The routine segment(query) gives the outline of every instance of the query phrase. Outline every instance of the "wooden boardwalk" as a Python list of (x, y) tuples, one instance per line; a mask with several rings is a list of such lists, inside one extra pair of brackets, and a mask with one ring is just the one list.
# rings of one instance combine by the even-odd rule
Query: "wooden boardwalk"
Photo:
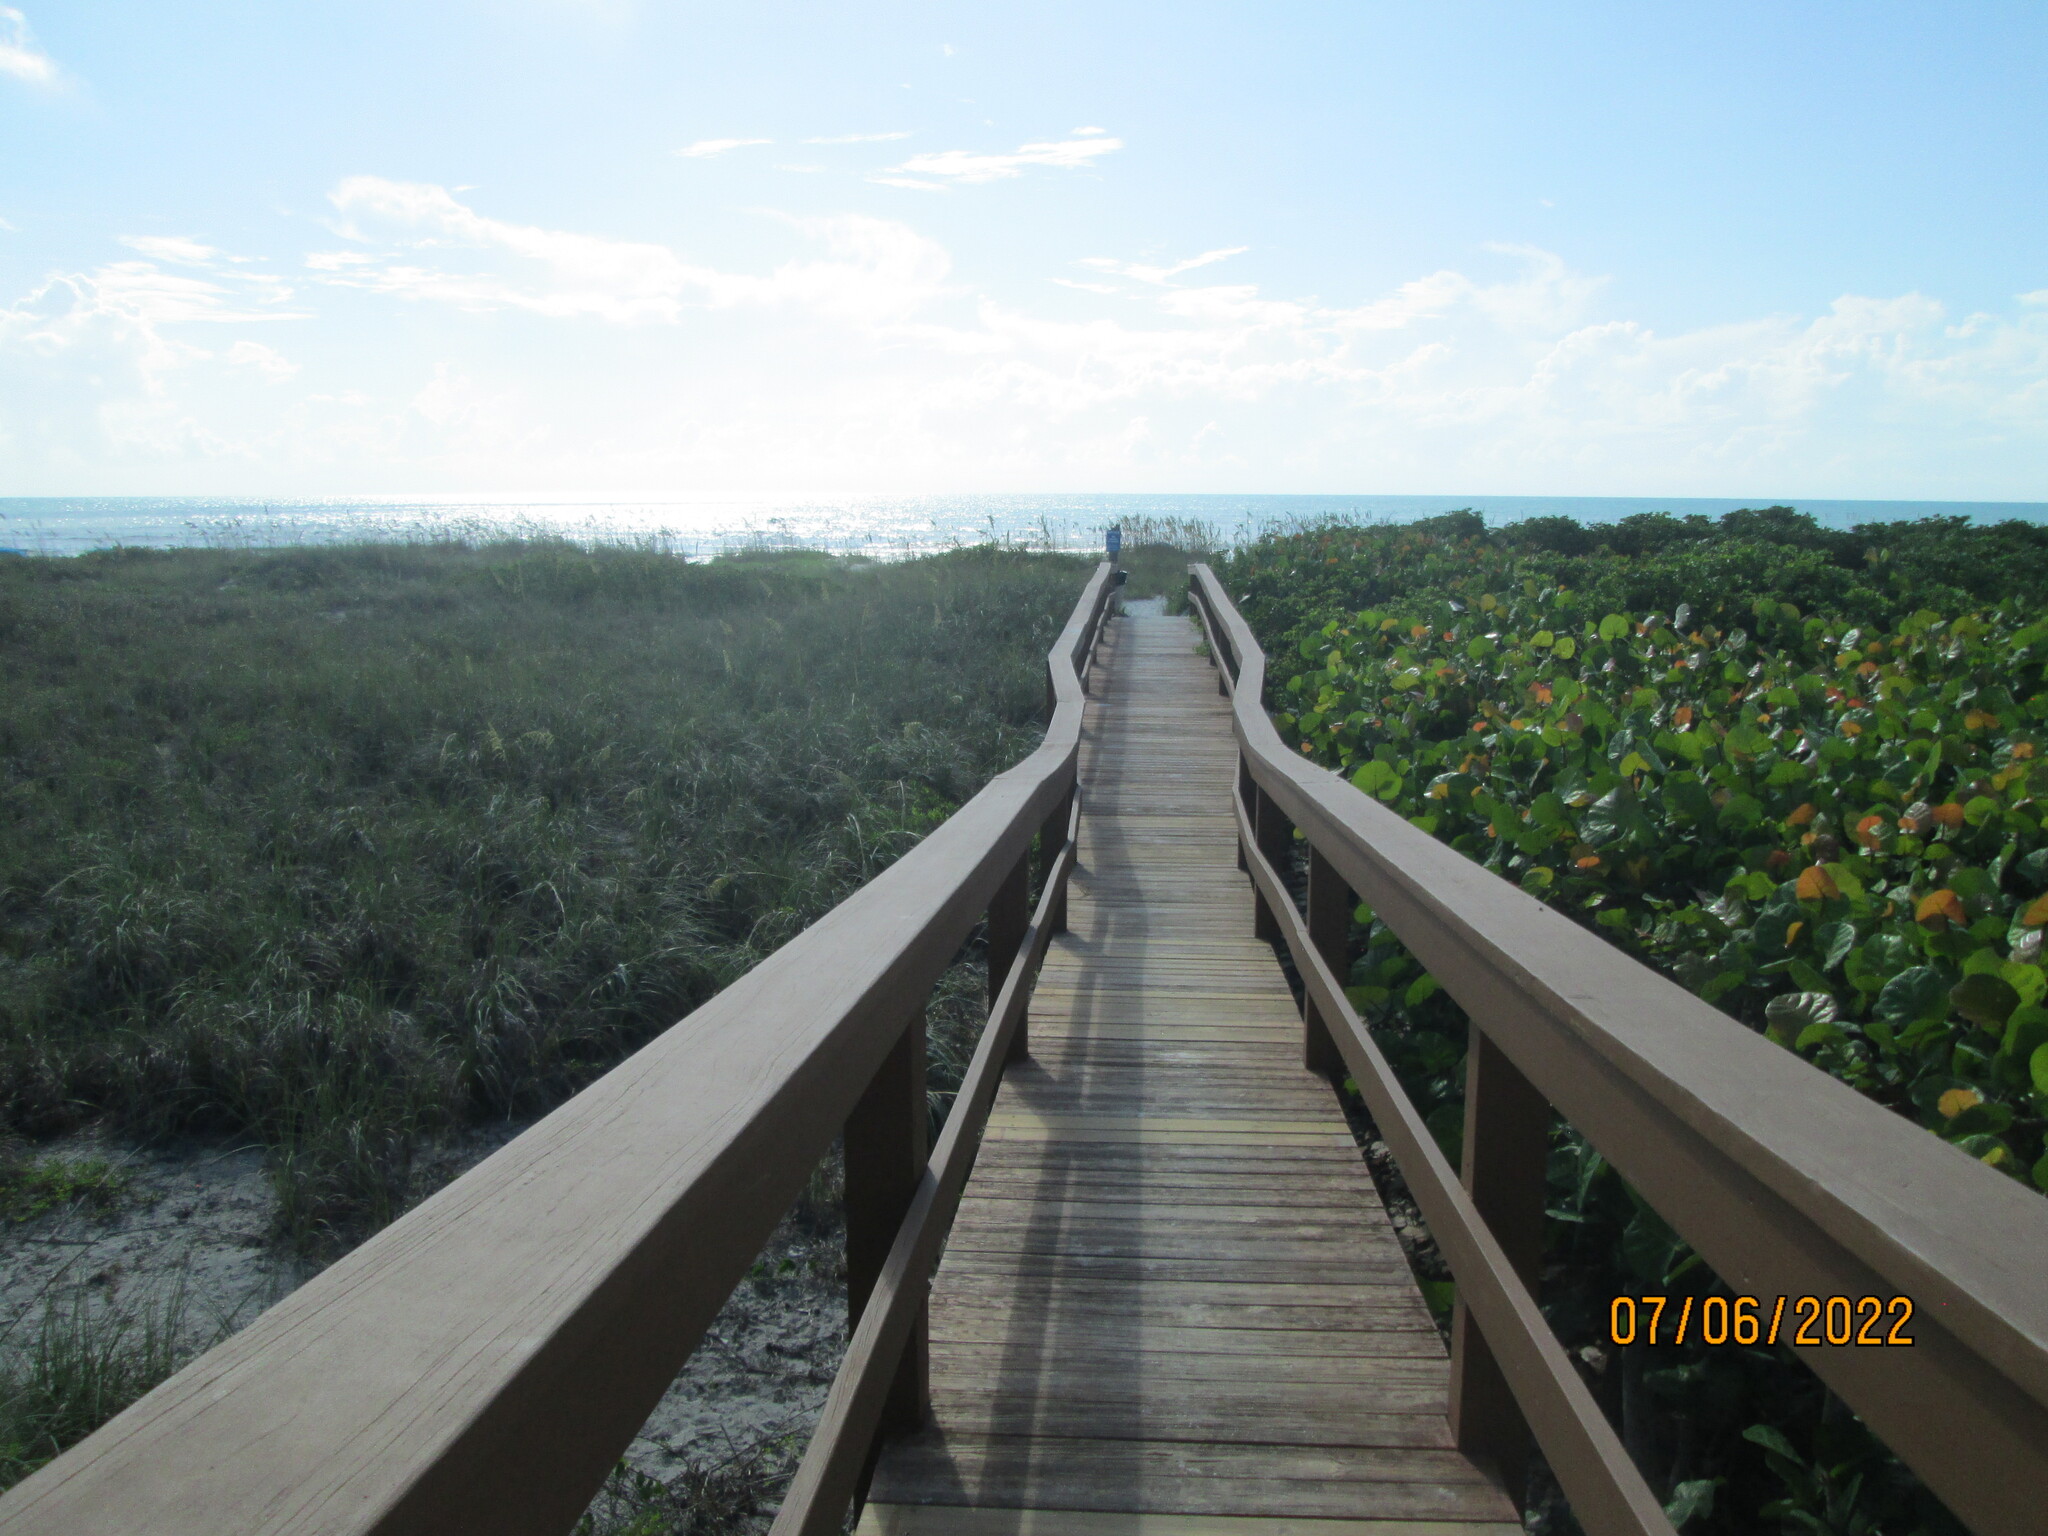
[(1302, 1022), (1270, 948), (1254, 940), (1251, 885), (1236, 866), (1231, 797), (1237, 758), (1228, 710), (1183, 618), (1121, 618), (1108, 628), (1084, 725), (1080, 859), (1070, 890), (1069, 932), (1054, 941), (1030, 1010), (1030, 1058), (1008, 1069), (936, 1280), (931, 1306), (932, 1423), (883, 1450), (858, 1532), (873, 1536), (1503, 1536), (1521, 1529), (1505, 1496), (1452, 1447), (1446, 1423), (1447, 1358), (1329, 1085), (1302, 1068)]

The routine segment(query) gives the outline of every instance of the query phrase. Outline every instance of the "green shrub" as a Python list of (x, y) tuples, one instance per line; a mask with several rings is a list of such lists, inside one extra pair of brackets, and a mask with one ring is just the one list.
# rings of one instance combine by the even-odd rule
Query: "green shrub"
[[(1973, 528), (1954, 520), (1830, 533), (1786, 508), (1705, 520), (1655, 515), (1596, 530), (1555, 518), (1489, 533), (1467, 514), (1403, 528), (1325, 528), (1261, 541), (1219, 568), (1269, 652), (1268, 700), (1284, 736), (1417, 825), (1589, 926), (1803, 1057), (2028, 1187), (2048, 1190), (2048, 804), (2040, 751), (2048, 732), (2048, 592), (2032, 525)], [(1604, 1361), (1594, 1383), (1647, 1476), (1687, 1509), (1690, 1530), (1958, 1529), (1936, 1502), (1788, 1352), (1631, 1347), (1610, 1363), (1599, 1342), (1616, 1293), (1707, 1293), (1721, 1282), (1574, 1131), (1554, 1139), (1545, 1310), (1570, 1348)], [(1361, 908), (1349, 992), (1453, 1162), (1461, 1141), (1467, 1020), (1385, 927)]]

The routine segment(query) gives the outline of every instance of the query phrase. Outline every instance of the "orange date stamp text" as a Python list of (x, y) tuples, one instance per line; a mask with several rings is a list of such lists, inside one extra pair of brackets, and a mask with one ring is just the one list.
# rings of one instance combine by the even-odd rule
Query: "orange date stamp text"
[(1774, 1345), (1781, 1342), (1804, 1347), (1833, 1346), (1900, 1347), (1915, 1343), (1907, 1329), (1915, 1310), (1911, 1298), (1843, 1295), (1760, 1298), (1755, 1296), (1615, 1296), (1610, 1306), (1608, 1341), (1615, 1345), (1645, 1344)]

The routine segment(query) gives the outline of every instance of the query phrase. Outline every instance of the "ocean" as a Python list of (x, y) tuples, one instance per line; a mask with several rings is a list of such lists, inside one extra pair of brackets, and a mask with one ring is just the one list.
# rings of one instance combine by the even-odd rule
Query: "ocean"
[(1831, 526), (1942, 516), (2048, 521), (2048, 502), (1953, 502), (1915, 501), (1438, 495), (1292, 495), (994, 494), (972, 495), (804, 497), (685, 501), (390, 496), (292, 499), (173, 497), (0, 498), (0, 549), (59, 557), (107, 547), (260, 547), (365, 540), (555, 536), (586, 542), (651, 542), (697, 559), (752, 546), (800, 546), (889, 557), (998, 538), (1072, 550), (1099, 547), (1103, 529), (1141, 519), (1199, 525), (1220, 542), (1239, 542), (1264, 530), (1331, 519), (1395, 522), (1470, 507), (1496, 525), (1536, 516), (1567, 515), (1586, 523), (1606, 523), (1644, 511), (1717, 515), (1741, 507), (1791, 504)]

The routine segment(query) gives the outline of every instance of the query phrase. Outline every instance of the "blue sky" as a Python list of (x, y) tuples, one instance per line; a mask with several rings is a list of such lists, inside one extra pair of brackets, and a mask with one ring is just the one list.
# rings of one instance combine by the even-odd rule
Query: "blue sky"
[(679, 5), (647, 0), (366, 0), (344, 5), (6, 0), (0, 22), (0, 495), (466, 493), (678, 497), (784, 493), (1081, 490), (2048, 498), (2048, 6), (1339, 4)]

